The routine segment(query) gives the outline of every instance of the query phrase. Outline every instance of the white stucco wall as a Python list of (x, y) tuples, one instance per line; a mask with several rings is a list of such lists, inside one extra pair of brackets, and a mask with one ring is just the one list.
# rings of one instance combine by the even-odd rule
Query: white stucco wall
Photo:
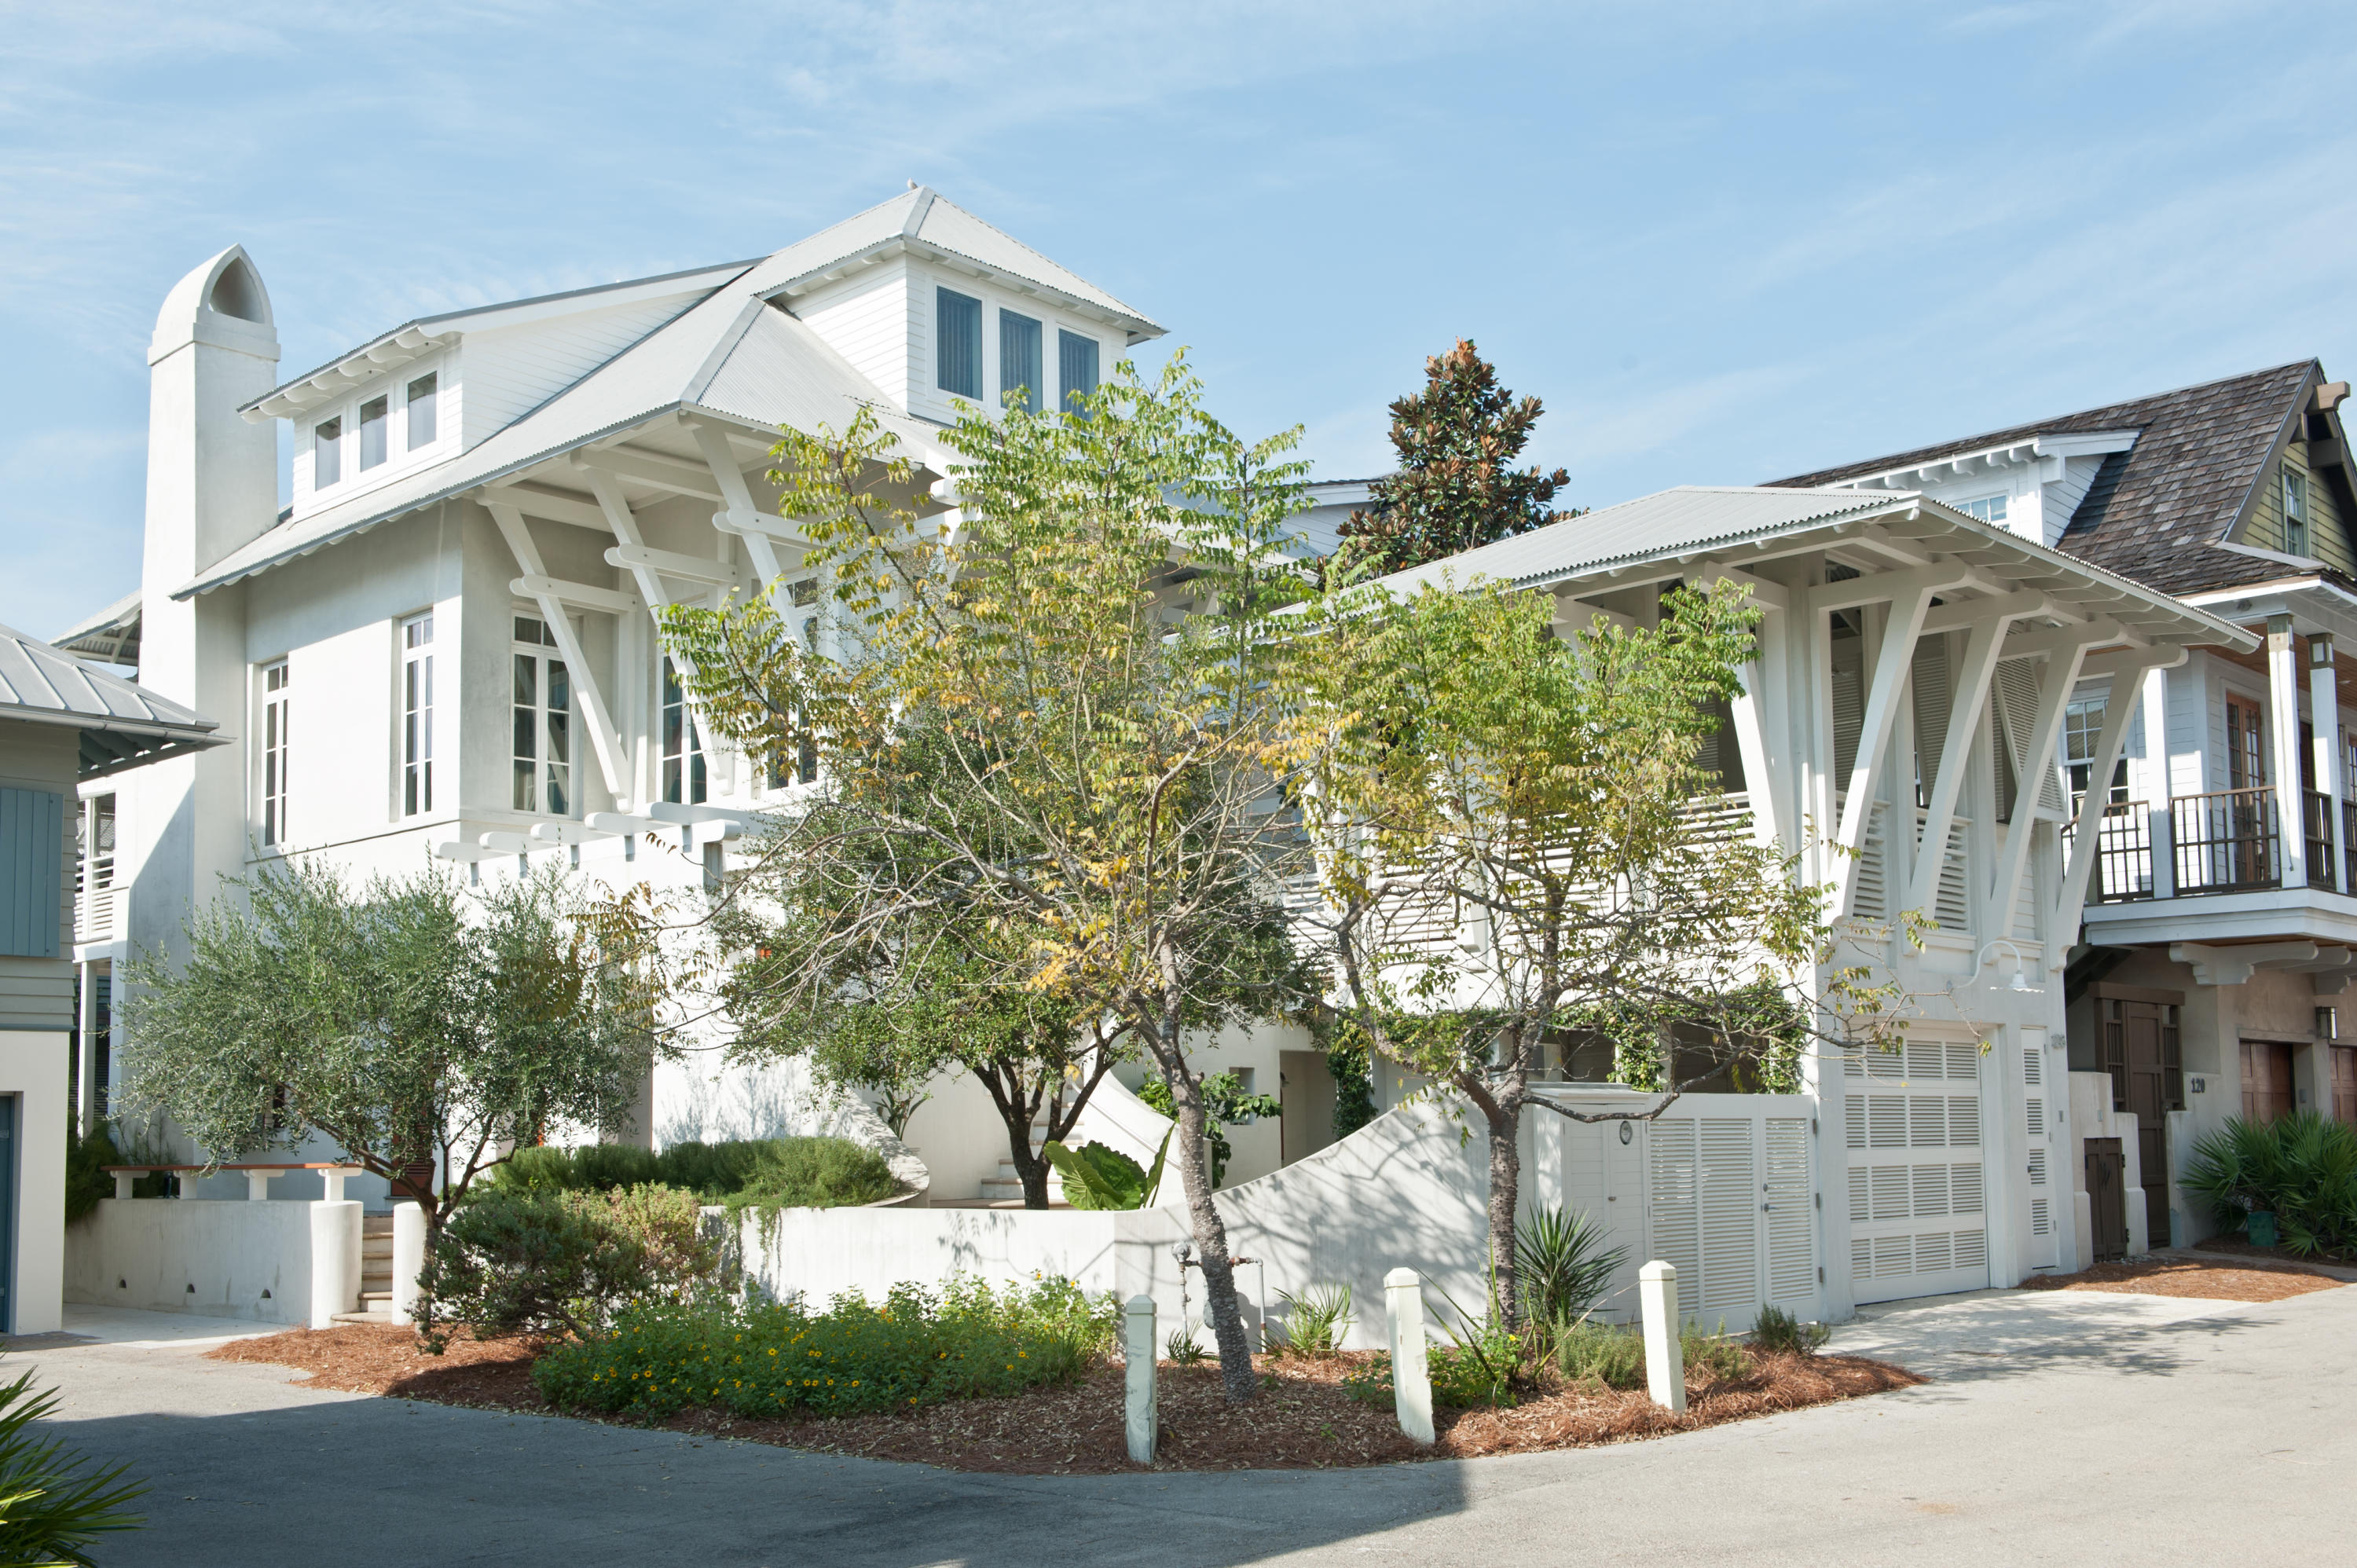
[(7, 1332), (31, 1334), (54, 1330), (61, 1325), (65, 1142), (68, 1127), (69, 1036), (63, 1032), (0, 1031), (0, 1093), (16, 1098), (15, 1210), (11, 1219), (13, 1297)]
[(333, 1314), (357, 1309), (361, 1276), (361, 1203), (108, 1198), (70, 1232), (66, 1248), (65, 1299), (80, 1304), (188, 1313), (322, 1328), (329, 1326)]

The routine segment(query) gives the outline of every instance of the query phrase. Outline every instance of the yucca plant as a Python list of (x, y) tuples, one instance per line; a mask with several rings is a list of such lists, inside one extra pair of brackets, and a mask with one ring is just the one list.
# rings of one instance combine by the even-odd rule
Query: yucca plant
[(1300, 1295), (1281, 1292), (1286, 1347), (1297, 1354), (1316, 1357), (1330, 1356), (1339, 1349), (1351, 1318), (1352, 1295), (1349, 1283), (1308, 1287)]
[(1605, 1228), (1584, 1212), (1567, 1212), (1559, 1206), (1534, 1211), (1517, 1229), (1515, 1260), (1528, 1321), (1560, 1325), (1587, 1315), (1609, 1290), (1613, 1277), (1626, 1261), (1625, 1248), (1609, 1245)]
[(29, 1372), (0, 1389), (0, 1563), (60, 1568), (93, 1562), (81, 1549), (99, 1535), (137, 1528), (144, 1520), (125, 1509), (146, 1489), (124, 1479), (124, 1466), (91, 1471), (87, 1461), (56, 1440), (37, 1438), (27, 1428), (55, 1412), (58, 1402), (53, 1391), (34, 1391)]
[(2198, 1142), (2183, 1171), (2183, 1186), (2209, 1204), (2218, 1222), (2232, 1231), (2244, 1229), (2251, 1212), (2273, 1212), (2285, 1247), (2297, 1255), (2357, 1255), (2357, 1128), (2305, 1111), (2266, 1122), (2235, 1119)]

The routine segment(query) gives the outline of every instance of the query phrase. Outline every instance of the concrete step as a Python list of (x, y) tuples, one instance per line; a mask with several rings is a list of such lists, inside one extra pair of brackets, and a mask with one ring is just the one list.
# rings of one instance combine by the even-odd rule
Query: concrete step
[(331, 1321), (340, 1325), (392, 1325), (393, 1321), (388, 1300), (376, 1307), (365, 1311), (333, 1315)]

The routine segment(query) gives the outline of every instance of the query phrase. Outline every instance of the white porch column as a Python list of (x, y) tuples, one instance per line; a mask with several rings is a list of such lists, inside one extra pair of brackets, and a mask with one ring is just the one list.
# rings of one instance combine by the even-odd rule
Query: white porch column
[(2357, 893), (2346, 876), (2347, 854), (2342, 806), (2347, 789), (2339, 738), (2339, 711), (2334, 646), (2329, 633), (2311, 633), (2308, 639), (2310, 720), (2313, 730), (2313, 754), (2318, 788), (2330, 797), (2327, 837), (2331, 846), (2331, 885), (2345, 893)]
[(99, 1124), (95, 1099), (95, 1078), (97, 1059), (97, 1004), (96, 1000), (98, 964), (86, 962), (78, 966), (80, 982), (78, 1013), (76, 1127), (85, 1136)]
[(2306, 886), (2305, 823), (2298, 738), (2299, 730), (2298, 671), (2290, 617), (2276, 616), (2268, 619), (2266, 648), (2269, 683), (2268, 722), (2271, 744), (2270, 764), (2275, 773), (2274, 790), (2277, 811), (2281, 885), (2288, 888)]
[(2175, 858), (2171, 801), (2174, 786), (2168, 725), (2167, 695), (2170, 674), (2167, 669), (2154, 669), (2144, 678), (2142, 693), (2144, 729), (2145, 785), (2141, 798), (2146, 802), (2152, 859), (2152, 892), (2155, 898), (2173, 897), (2176, 892), (2174, 882)]

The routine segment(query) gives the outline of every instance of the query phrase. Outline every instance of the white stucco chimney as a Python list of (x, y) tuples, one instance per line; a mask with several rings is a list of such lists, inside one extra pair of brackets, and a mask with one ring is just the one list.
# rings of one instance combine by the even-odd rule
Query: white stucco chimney
[(171, 597), (200, 572), (274, 525), (277, 510), (275, 425), (247, 422), (238, 408), (272, 390), (280, 352), (267, 293), (243, 248), (233, 245), (182, 277), (162, 304), (148, 354), (151, 374), (139, 670), (141, 683), (219, 722), (229, 745), (140, 770), (125, 781), (134, 798), (121, 825), (117, 864), (132, 861), (129, 935), (134, 950), (161, 946), (178, 950), (182, 920), (218, 890), (218, 875), (243, 869), (247, 811), (244, 808), (247, 714), (244, 589), (238, 586), (180, 601)]

